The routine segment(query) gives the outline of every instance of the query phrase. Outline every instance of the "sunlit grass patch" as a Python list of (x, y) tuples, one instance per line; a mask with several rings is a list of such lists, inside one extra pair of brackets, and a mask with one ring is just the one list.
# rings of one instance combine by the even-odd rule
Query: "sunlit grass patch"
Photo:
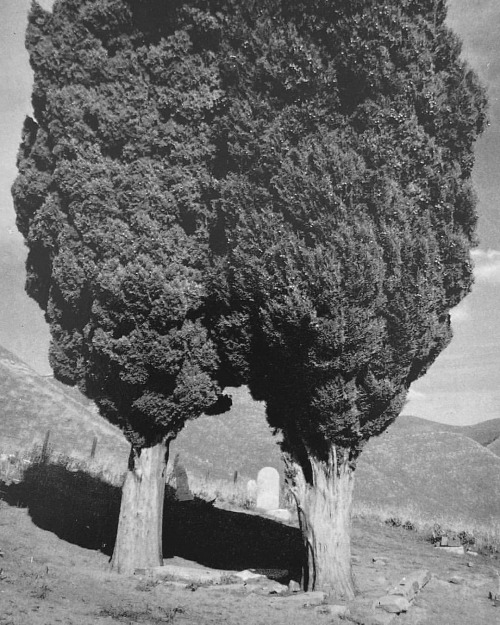
[(470, 550), (475, 551), (496, 553), (500, 552), (500, 520), (493, 520), (489, 523), (475, 522), (468, 518), (442, 514), (431, 517), (423, 513), (414, 505), (403, 507), (377, 506), (369, 505), (358, 501), (354, 503), (353, 517), (378, 520), (392, 526), (415, 531), (430, 542), (437, 542), (440, 536), (451, 535), (458, 537), (463, 545)]

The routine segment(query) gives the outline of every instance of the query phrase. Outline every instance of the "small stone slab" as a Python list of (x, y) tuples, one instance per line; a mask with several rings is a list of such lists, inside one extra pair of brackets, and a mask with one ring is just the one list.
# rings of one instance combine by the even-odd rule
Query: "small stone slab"
[(172, 581), (179, 581), (191, 583), (206, 584), (218, 584), (227, 583), (228, 579), (234, 578), (234, 572), (228, 571), (219, 571), (208, 569), (165, 564), (161, 566), (135, 570), (135, 575), (143, 575), (157, 580)]
[(450, 547), (446, 546), (442, 547), (440, 546), (436, 546), (435, 549), (449, 554), (456, 555), (464, 555), (465, 551), (463, 545), (462, 546), (456, 547)]
[(262, 579), (266, 578), (265, 577), (264, 575), (256, 573), (250, 570), (243, 570), (243, 571), (235, 573), (233, 577), (239, 578), (241, 581), (246, 582), (249, 580)]
[(383, 610), (390, 613), (400, 614), (401, 612), (405, 612), (410, 608), (410, 603), (405, 597), (397, 595), (387, 595), (377, 600), (375, 607)]
[(414, 598), (431, 579), (430, 571), (422, 569), (423, 570), (418, 570), (404, 577), (399, 583), (399, 584), (391, 589), (388, 594), (396, 596), (401, 596), (411, 602)]
[(294, 580), (290, 580), (288, 587), (289, 591), (293, 593), (296, 593), (301, 591), (301, 587), (299, 583), (298, 582)]

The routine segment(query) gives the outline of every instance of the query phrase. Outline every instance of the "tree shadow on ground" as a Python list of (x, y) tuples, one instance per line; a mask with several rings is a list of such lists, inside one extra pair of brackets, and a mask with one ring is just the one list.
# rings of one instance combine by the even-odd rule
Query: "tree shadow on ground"
[[(303, 549), (299, 531), (295, 528), (255, 515), (219, 509), (198, 498), (190, 502), (176, 501), (173, 489), (167, 484), (164, 511), (163, 546), (165, 558), (176, 556), (213, 568), (239, 570), (251, 568), (261, 571), (275, 571), (274, 576), (283, 580), (300, 578)], [(54, 533), (63, 540), (85, 548), (100, 550), (108, 556), (112, 555), (117, 529), (121, 495), (121, 489), (81, 470), (71, 471), (61, 465), (41, 462), (33, 464), (26, 469), (22, 481), (16, 484), (0, 483), (0, 497), (11, 505), (27, 508), (34, 523), (39, 527)]]

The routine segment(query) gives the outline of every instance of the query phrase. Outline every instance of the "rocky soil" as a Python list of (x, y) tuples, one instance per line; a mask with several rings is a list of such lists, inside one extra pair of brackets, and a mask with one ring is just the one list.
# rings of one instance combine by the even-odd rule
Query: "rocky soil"
[[(362, 625), (390, 622), (397, 625), (492, 625), (500, 622), (500, 609), (488, 595), (498, 591), (499, 559), (486, 555), (456, 555), (435, 548), (414, 532), (365, 520), (355, 520), (353, 531), (353, 564), (358, 592), (356, 600), (347, 606), (349, 613), (342, 617), (326, 601), (300, 594), (286, 596), (272, 595), (272, 583), (227, 584), (231, 579), (224, 574), (219, 586), (175, 581), (175, 576), (160, 578), (144, 574), (127, 577), (115, 575), (108, 570), (108, 557), (99, 551), (77, 546), (34, 524), (27, 509), (10, 505), (0, 499), (0, 625), (81, 625), (178, 623), (182, 625), (250, 625), (259, 624), (272, 625), (356, 623)], [(412, 601), (407, 612), (395, 616), (372, 606), (404, 578), (419, 570), (428, 570), (431, 578)], [(199, 563), (174, 556), (164, 562), (180, 566), (200, 567)], [(272, 578), (283, 578), (283, 570), (268, 569), (265, 573)], [(241, 513), (242, 521), (254, 522), (252, 516)]]

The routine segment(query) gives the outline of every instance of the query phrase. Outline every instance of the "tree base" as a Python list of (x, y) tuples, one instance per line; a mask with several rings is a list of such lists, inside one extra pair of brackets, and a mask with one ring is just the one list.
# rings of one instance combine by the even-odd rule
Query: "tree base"
[(354, 482), (353, 471), (345, 458), (338, 465), (336, 451), (333, 447), (329, 461), (320, 461), (314, 458), (309, 458), (312, 471), (312, 483), (308, 483), (300, 466), (293, 462), (294, 475), (292, 489), (297, 504), (299, 521), (306, 552), (306, 561), (303, 568), (302, 586), (304, 590), (320, 590), (327, 593), (329, 597), (345, 600), (352, 600), (355, 595), (351, 561), (351, 517)]
[(162, 540), (163, 507), (165, 488), (164, 472), (168, 450), (168, 443), (161, 442), (151, 447), (139, 449), (132, 448), (129, 463), (129, 467), (122, 490), (122, 495), (117, 535), (111, 563), (111, 570), (123, 574), (131, 574), (138, 568), (147, 568), (163, 565)]

